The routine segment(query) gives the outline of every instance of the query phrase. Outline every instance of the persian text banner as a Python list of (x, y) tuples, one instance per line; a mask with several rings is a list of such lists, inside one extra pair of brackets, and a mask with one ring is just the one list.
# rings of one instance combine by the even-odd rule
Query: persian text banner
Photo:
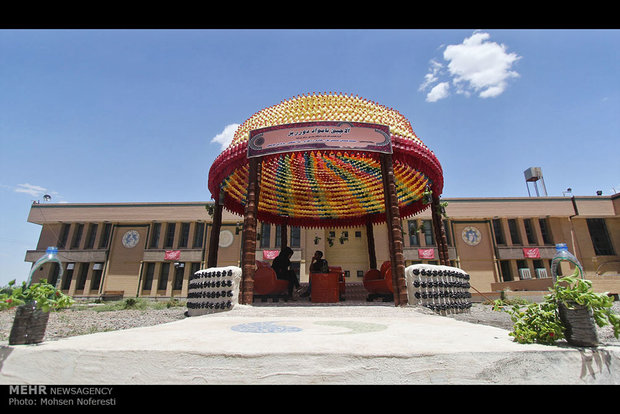
[(309, 150), (352, 150), (385, 153), (392, 153), (391, 139), (388, 126), (377, 124), (353, 122), (327, 121), (287, 124), (253, 130), (249, 132), (248, 153), (248, 158), (256, 157), (278, 153)]

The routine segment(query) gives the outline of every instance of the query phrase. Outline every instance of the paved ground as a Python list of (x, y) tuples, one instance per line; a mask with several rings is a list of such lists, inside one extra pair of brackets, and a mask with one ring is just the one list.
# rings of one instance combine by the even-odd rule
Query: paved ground
[(375, 304), (371, 306), (338, 306), (286, 307), (238, 306), (231, 311), (195, 317), (155, 326), (77, 336), (36, 345), (4, 346), (0, 349), (0, 384), (365, 384), (620, 384), (620, 346), (607, 346), (594, 349), (520, 344), (513, 342), (506, 330), (423, 313), (412, 307), (379, 306)]

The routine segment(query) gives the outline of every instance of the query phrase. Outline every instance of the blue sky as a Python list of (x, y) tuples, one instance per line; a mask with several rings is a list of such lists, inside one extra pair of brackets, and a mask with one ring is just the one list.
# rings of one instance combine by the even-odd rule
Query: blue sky
[(335, 92), (358, 95), (399, 111), (412, 123), (413, 130), (438, 157), (444, 170), (444, 197), (528, 197), (523, 171), (531, 166), (541, 167), (549, 196), (561, 196), (569, 186), (575, 195), (611, 194), (620, 191), (620, 75), (620, 30), (503, 30), (492, 29), (420, 30), (337, 29), (287, 30), (0, 30), (0, 284), (28, 278), (29, 264), (24, 262), (25, 251), (36, 247), (41, 226), (26, 222), (31, 203), (47, 194), (57, 203), (200, 201), (211, 199), (206, 186), (209, 167), (235, 124), (240, 124), (259, 110), (304, 93)]

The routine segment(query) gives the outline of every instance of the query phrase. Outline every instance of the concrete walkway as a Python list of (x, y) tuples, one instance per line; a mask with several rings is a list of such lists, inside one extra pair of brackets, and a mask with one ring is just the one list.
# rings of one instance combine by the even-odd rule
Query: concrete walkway
[(620, 346), (606, 346), (593, 349), (519, 344), (514, 342), (506, 330), (458, 321), (451, 318), (423, 313), (412, 307), (381, 306), (376, 304), (353, 306), (301, 306), (279, 307), (238, 305), (231, 311), (195, 317), (156, 326), (84, 335), (35, 345), (3, 346), (0, 350), (0, 384), (342, 384), (620, 384)]

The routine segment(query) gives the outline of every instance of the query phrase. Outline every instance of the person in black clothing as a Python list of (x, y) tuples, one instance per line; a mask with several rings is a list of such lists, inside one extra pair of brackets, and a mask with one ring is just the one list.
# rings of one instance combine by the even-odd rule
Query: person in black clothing
[(292, 249), (286, 246), (273, 261), (271, 266), (274, 270), (278, 279), (283, 280), (289, 280), (288, 293), (289, 298), (292, 298), (293, 293), (293, 289), (299, 290), (300, 286), (299, 282), (295, 273), (291, 266), (290, 258), (292, 257), (293, 253)]
[(310, 269), (310, 273), (328, 273), (329, 271), (328, 263), (323, 257), (323, 253), (317, 250), (314, 255), (311, 262)]
[[(317, 250), (314, 255), (311, 262), (310, 267), (310, 273), (329, 273), (329, 268), (327, 260), (323, 259), (323, 253)], [(309, 296), (311, 289), (311, 277), (307, 290), (299, 296), (304, 297)]]

